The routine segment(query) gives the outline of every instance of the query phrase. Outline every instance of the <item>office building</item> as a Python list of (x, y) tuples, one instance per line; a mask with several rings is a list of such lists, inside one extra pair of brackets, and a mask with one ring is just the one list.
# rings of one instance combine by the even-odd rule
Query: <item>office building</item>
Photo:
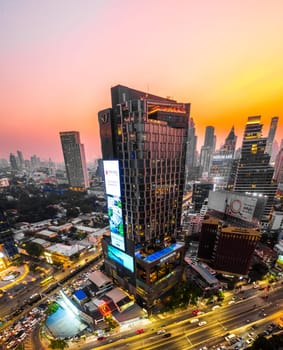
[(273, 151), (272, 153), (273, 147), (274, 138), (276, 133), (279, 118), (277, 117), (273, 117), (271, 120), (268, 137), (267, 136), (266, 150), (266, 154), (267, 152), (270, 156), (271, 158)]
[(196, 151), (197, 143), (197, 136), (195, 135), (195, 131), (196, 131), (194, 122), (192, 118), (190, 120), (189, 118), (188, 135), (187, 143), (186, 160), (186, 181), (196, 180), (197, 179), (199, 174), (196, 170), (197, 162), (197, 149)]
[(17, 159), (18, 163), (18, 167), (21, 171), (25, 166), (24, 158), (22, 152), (22, 151), (18, 150), (17, 153), (18, 157)]
[(213, 154), (212, 159), (212, 163), (210, 168), (210, 172), (209, 176), (212, 180), (215, 185), (215, 189), (225, 189), (227, 188), (232, 168), (237, 138), (234, 131), (234, 127), (233, 126), (225, 141), (224, 145), (217, 151)]
[(214, 153), (216, 142), (216, 137), (214, 133), (214, 127), (212, 126), (207, 126), (206, 128), (205, 135), (204, 144), (201, 149), (200, 158), (201, 177), (208, 177), (210, 170), (212, 159), (212, 154)]
[(229, 226), (226, 222), (219, 219), (207, 216), (203, 222), (200, 237), (198, 256), (199, 259), (208, 263), (216, 272), (234, 275), (247, 276), (251, 262), (252, 257), (258, 241), (260, 240), (260, 230), (257, 228), (247, 228), (235, 226)]
[(18, 166), (16, 156), (12, 153), (11, 152), (9, 157), (11, 169), (14, 171), (17, 171), (18, 170)]
[(192, 199), (192, 203), (194, 207), (194, 211), (197, 212), (199, 212), (203, 205), (205, 201), (206, 200), (207, 200), (209, 195), (209, 191), (213, 190), (213, 184), (208, 182), (197, 182), (193, 184)]
[(266, 204), (263, 216), (261, 220), (263, 225), (270, 219), (274, 198), (276, 192), (277, 186), (273, 179), (274, 168), (269, 165), (270, 155), (265, 152), (267, 139), (262, 137), (262, 128), (263, 126), (260, 121), (261, 117), (259, 116), (250, 116), (247, 121), (244, 133), (241, 152), (241, 157), (238, 163), (235, 176), (234, 189), (235, 192), (250, 193), (260, 196), (266, 196)]
[(80, 190), (85, 189), (89, 187), (89, 182), (87, 170), (85, 157), (84, 146), (80, 141), (80, 136), (79, 132), (75, 131), (68, 131), (66, 132), (60, 132), (60, 135), (64, 159), (69, 186), (74, 190)]
[(171, 99), (160, 97), (119, 85), (111, 88), (112, 107), (98, 113), (107, 198), (110, 223), (110, 237), (105, 237), (103, 241), (103, 249), (105, 257), (105, 268), (107, 272), (117, 283), (133, 293), (140, 304), (151, 309), (157, 301), (181, 279), (183, 267), (184, 244), (176, 242), (176, 238), (181, 228), (181, 218), (183, 191), (185, 179), (186, 146), (190, 107), (189, 103), (179, 103)]
[(16, 246), (13, 238), (13, 234), (11, 230), (7, 219), (3, 210), (0, 207), (0, 271), (1, 271), (7, 268), (14, 259), (17, 258), (18, 254), (18, 250)]
[(274, 177), (275, 181), (279, 184), (283, 184), (283, 148), (281, 148), (276, 158), (274, 172)]

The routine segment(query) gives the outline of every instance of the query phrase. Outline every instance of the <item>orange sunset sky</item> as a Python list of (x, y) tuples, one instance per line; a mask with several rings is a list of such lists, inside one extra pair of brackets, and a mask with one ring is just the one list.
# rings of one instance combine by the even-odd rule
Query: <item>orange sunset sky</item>
[(43, 159), (63, 160), (59, 136), (60, 131), (78, 130), (85, 147), (86, 156), (89, 161), (101, 156), (97, 117), (99, 110), (110, 106), (110, 87), (120, 84), (162, 96), (168, 96), (181, 102), (191, 102), (191, 114), (196, 124), (199, 149), (202, 145), (205, 126), (210, 125), (215, 127), (218, 148), (234, 124), (240, 147), (245, 123), (249, 115), (261, 115), (266, 137), (272, 116), (280, 116), (276, 139), (280, 142), (283, 136), (283, 0), (141, 0), (50, 0), (46, 1), (30, 0), (0, 1), (0, 158), (8, 158), (10, 153), (21, 149), (26, 159), (35, 153)]

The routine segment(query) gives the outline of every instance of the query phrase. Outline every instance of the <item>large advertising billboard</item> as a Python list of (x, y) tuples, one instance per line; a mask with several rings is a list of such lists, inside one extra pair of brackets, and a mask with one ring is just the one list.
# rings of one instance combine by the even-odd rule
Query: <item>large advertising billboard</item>
[(216, 210), (222, 213), (225, 213), (230, 216), (235, 217), (248, 222), (252, 222), (257, 202), (257, 198), (249, 196), (237, 194), (233, 192), (223, 191), (210, 191), (208, 199), (208, 209)]
[(120, 264), (122, 266), (128, 269), (129, 271), (134, 272), (134, 261), (133, 257), (108, 244), (108, 258), (113, 260)]
[(121, 199), (118, 197), (113, 197), (108, 195), (107, 197), (108, 213), (110, 228), (111, 240), (111, 244), (116, 247), (122, 250), (125, 250), (124, 228), (123, 226), (122, 207)]
[(105, 184), (107, 197), (108, 213), (110, 227), (111, 243), (114, 246), (124, 251), (125, 247), (124, 228), (123, 223), (122, 208), (121, 195), (120, 184), (119, 163), (117, 159), (112, 161), (103, 161), (104, 168)]
[(118, 160), (114, 160), (112, 161), (103, 161), (104, 171), (105, 182), (106, 192), (107, 195), (111, 195), (116, 197), (120, 197), (121, 196), (120, 183), (119, 164)]

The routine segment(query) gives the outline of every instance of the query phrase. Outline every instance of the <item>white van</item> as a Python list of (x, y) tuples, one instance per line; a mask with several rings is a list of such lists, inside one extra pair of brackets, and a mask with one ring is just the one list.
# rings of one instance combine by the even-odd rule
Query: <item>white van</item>
[(191, 319), (190, 323), (193, 324), (194, 323), (198, 323), (199, 321), (199, 319), (195, 318), (193, 319)]
[(229, 334), (229, 335), (225, 337), (225, 339), (226, 341), (230, 341), (237, 336), (234, 335), (236, 334)]

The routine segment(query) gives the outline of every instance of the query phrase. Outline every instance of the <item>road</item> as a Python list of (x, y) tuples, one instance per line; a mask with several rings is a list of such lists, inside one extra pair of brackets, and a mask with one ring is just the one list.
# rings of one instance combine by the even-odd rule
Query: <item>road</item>
[[(80, 349), (88, 350), (93, 349), (100, 350), (104, 349), (119, 350), (129, 349), (130, 350), (146, 349), (165, 350), (179, 350), (188, 349), (197, 350), (206, 345), (208, 347), (219, 344), (225, 344), (224, 336), (229, 332), (237, 335), (246, 337), (251, 326), (255, 324), (258, 326), (257, 333), (261, 332), (270, 322), (278, 320), (283, 314), (283, 287), (281, 286), (269, 292), (269, 296), (266, 301), (262, 298), (263, 292), (256, 290), (251, 290), (246, 294), (252, 294), (246, 299), (242, 300), (230, 305), (227, 304), (213, 311), (210, 311), (202, 315), (196, 317), (201, 321), (206, 321), (207, 325), (200, 327), (198, 323), (190, 324), (191, 314), (185, 312), (172, 316), (171, 319), (162, 320), (155, 322), (142, 334), (136, 335), (134, 331), (116, 335), (103, 341), (104, 345), (93, 340), (80, 343)], [(167, 333), (171, 333), (171, 337), (165, 338), (161, 335), (157, 335), (156, 331), (161, 328), (166, 328)], [(263, 312), (267, 315), (263, 318)]]

